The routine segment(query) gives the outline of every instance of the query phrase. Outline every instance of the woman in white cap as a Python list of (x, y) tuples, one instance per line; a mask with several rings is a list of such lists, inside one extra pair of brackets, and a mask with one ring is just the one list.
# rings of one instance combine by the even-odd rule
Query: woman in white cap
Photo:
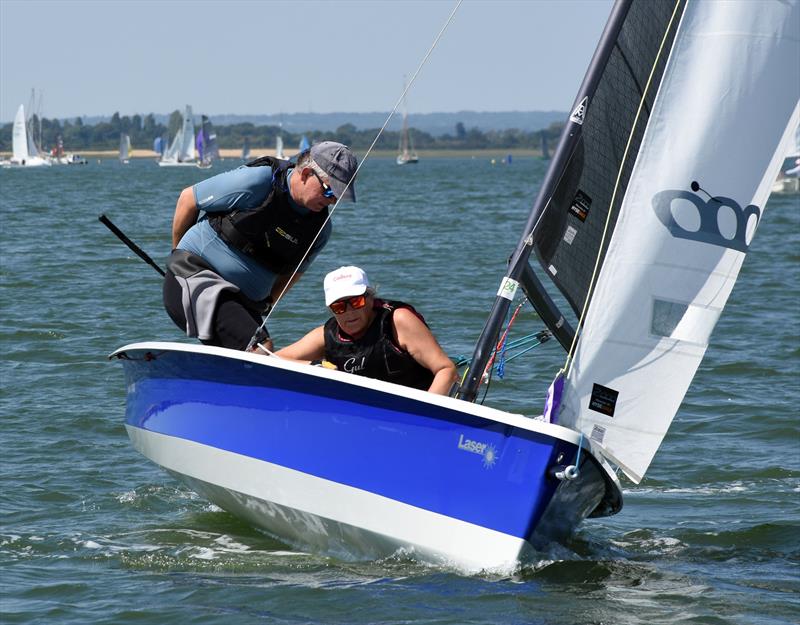
[(421, 316), (408, 304), (398, 301), (389, 301), (376, 298), (364, 270), (353, 266), (344, 266), (328, 274), (324, 279), (325, 302), (333, 314), (324, 325), (317, 327), (298, 341), (276, 352), (277, 356), (293, 360), (315, 364), (323, 359), (343, 371), (446, 395), (456, 379), (456, 367), (441, 348)]

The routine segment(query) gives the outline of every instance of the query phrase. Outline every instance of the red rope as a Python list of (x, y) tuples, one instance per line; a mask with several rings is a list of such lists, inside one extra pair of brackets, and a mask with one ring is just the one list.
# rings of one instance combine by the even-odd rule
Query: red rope
[(498, 342), (494, 351), (483, 373), (482, 381), (485, 377), (486, 379), (487, 374), (493, 365), (493, 363), (499, 351), (506, 339), (511, 327), (524, 303), (523, 300), (518, 306), (514, 312), (501, 338)]

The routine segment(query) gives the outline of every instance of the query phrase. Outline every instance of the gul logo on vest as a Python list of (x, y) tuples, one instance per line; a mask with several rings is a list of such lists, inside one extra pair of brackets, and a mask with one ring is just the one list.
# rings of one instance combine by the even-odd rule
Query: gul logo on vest
[(345, 361), (343, 365), (343, 371), (350, 373), (355, 373), (364, 369), (365, 367), (365, 358), (363, 355), (360, 360), (356, 358), (350, 358)]
[(287, 240), (296, 245), (298, 244), (298, 239), (288, 233), (280, 227), (276, 227), (275, 230), (278, 234)]
[[(669, 189), (654, 194), (652, 201), (652, 206), (658, 218), (674, 237), (705, 243), (746, 253), (752, 240), (761, 217), (761, 209), (753, 204), (742, 208), (734, 199), (722, 196), (710, 197), (707, 201), (691, 191)], [(676, 210), (681, 212), (683, 225), (676, 220)], [(689, 224), (697, 224), (696, 229)], [(727, 222), (727, 227), (722, 226)]]
[(497, 450), (493, 445), (476, 441), (466, 438), (461, 433), (458, 443), (458, 449), (482, 456), (484, 467), (489, 468), (493, 467), (497, 460)]

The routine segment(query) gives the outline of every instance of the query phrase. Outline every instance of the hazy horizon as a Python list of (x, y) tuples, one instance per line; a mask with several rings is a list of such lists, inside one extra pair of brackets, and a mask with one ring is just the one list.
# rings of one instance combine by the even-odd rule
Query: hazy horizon
[[(449, 1), (324, 2), (319, 0), (257, 2), (244, 0), (183, 2), (173, 0), (109, 1), (1, 0), (0, 5), (0, 122), (11, 122), (20, 104), (28, 105), (32, 88), (43, 94), (40, 115), (54, 120), (119, 115), (167, 114), (187, 104), (208, 115), (262, 115), (273, 113), (390, 112), (402, 94), (404, 77), (410, 79), (457, 3)], [(407, 104), (410, 114), (449, 112), (563, 111), (570, 108), (610, 11), (612, 0), (495, 0), (465, 0), (407, 94)]]

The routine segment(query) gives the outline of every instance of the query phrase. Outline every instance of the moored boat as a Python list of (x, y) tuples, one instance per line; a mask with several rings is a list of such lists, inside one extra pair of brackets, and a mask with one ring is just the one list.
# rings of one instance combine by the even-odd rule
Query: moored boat
[(3, 167), (8, 168), (23, 168), (48, 167), (52, 164), (49, 158), (42, 157), (31, 132), (29, 132), (29, 120), (26, 119), (24, 106), (21, 104), (18, 109), (12, 127), (12, 157), (8, 160), (3, 162)]

